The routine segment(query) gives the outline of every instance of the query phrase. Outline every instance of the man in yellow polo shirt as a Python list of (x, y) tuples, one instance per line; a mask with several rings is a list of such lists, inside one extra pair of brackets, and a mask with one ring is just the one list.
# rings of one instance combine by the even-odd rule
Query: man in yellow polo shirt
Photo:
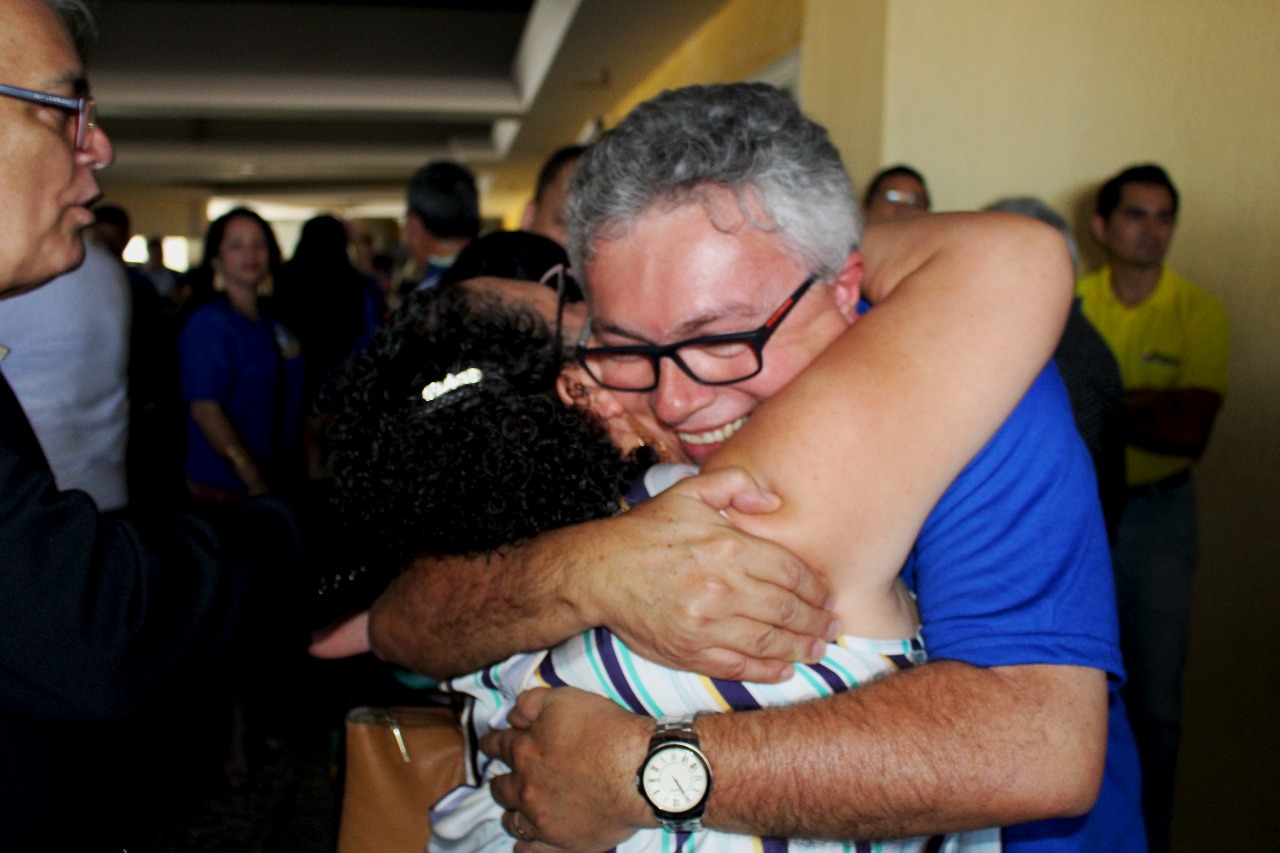
[(1121, 625), (1122, 648), (1128, 677), (1125, 698), (1142, 758), (1145, 815), (1151, 851), (1168, 850), (1176, 758), (1180, 737), (1182, 678), (1188, 639), (1192, 581), (1198, 546), (1191, 469), (1207, 445), (1214, 420), (1227, 389), (1228, 322), (1223, 305), (1214, 297), (1163, 265), (1176, 222), (1179, 194), (1164, 169), (1151, 164), (1130, 167), (1105, 183), (1099, 193), (1091, 230), (1108, 258), (1105, 266), (1077, 282), (1082, 309), (1116, 355), (1126, 396), (1128, 496), (1113, 552)]

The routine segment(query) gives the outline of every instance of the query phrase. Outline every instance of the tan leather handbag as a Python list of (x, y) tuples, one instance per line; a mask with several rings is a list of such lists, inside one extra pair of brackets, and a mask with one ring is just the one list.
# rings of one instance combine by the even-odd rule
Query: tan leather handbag
[(448, 708), (399, 706), (387, 708), (357, 707), (346, 715), (346, 768), (337, 853), (424, 853), (429, 840), (429, 807), (464, 780), (462, 734), (452, 711)]

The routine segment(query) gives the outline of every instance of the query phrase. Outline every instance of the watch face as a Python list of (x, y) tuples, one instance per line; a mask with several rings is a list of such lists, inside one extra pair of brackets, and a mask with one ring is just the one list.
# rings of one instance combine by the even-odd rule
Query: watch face
[(685, 744), (670, 744), (654, 752), (645, 764), (641, 779), (644, 793), (654, 807), (664, 812), (679, 814), (690, 811), (701, 803), (708, 790), (709, 778), (704, 760), (695, 750)]

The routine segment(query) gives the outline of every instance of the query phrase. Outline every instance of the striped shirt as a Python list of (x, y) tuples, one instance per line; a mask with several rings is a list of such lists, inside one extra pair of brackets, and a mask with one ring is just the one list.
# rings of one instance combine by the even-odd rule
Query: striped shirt
[[(520, 692), (533, 687), (573, 686), (606, 697), (633, 712), (651, 717), (698, 712), (719, 713), (790, 704), (836, 694), (925, 661), (921, 639), (881, 640), (846, 636), (828, 645), (826, 657), (815, 665), (796, 665), (794, 675), (783, 683), (763, 684), (726, 681), (664, 667), (636, 655), (606, 628), (596, 628), (571, 639), (549, 651), (517, 655), (500, 664), (445, 683), (444, 688), (469, 697), (462, 721), (467, 745), (467, 783), (443, 798), (432, 810), (431, 850), (437, 853), (509, 849), (514, 841), (501, 827), (502, 808), (491, 798), (487, 781), (509, 769), (477, 750), (478, 739), (490, 730), (507, 727), (506, 718)], [(640, 831), (617, 849), (623, 853), (731, 853), (773, 853), (794, 846), (802, 850), (899, 853), (907, 851), (999, 851), (999, 830), (983, 830), (930, 839), (921, 838), (888, 842), (791, 841), (706, 830), (692, 834), (650, 829)]]

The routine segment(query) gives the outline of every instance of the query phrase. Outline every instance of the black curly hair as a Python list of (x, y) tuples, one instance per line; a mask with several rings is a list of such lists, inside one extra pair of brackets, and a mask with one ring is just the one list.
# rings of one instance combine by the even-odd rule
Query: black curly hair
[[(330, 469), (341, 519), (363, 555), (383, 566), (401, 568), (416, 556), (483, 553), (553, 528), (617, 513), (621, 494), (652, 458), (624, 458), (601, 424), (583, 408), (564, 406), (555, 389), (564, 358), (549, 326), (534, 312), (462, 286), (443, 286), (412, 295), (364, 349), (351, 359), (328, 392)], [(423, 389), (452, 375), (474, 378), (473, 367), (484, 377), (427, 401)]]

